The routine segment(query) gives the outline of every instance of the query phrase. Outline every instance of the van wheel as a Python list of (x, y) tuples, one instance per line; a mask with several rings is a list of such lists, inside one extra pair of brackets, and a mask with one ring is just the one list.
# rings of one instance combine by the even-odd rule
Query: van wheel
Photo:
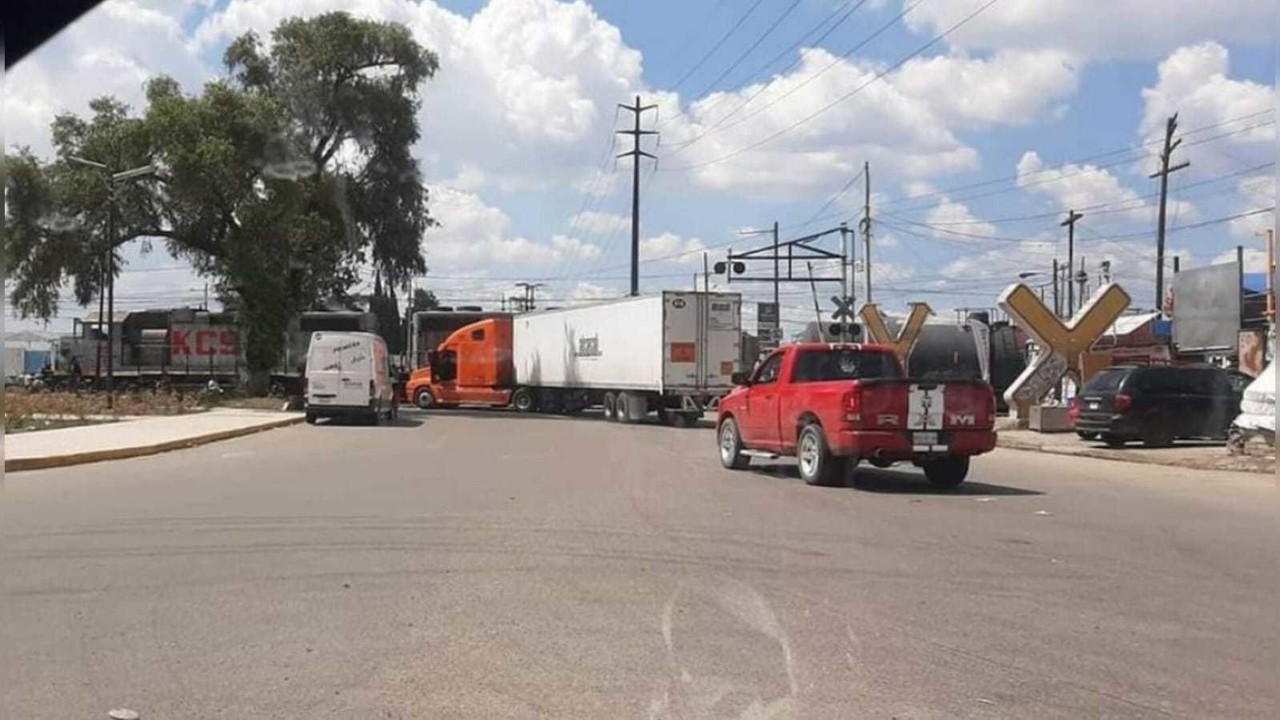
[(612, 422), (617, 420), (617, 405), (616, 407), (617, 398), (613, 392), (606, 392), (602, 399), (603, 414), (606, 420)]
[(433, 394), (430, 389), (424, 387), (416, 391), (414, 397), (415, 405), (420, 409), (426, 410), (432, 408), (436, 402)]
[(936, 487), (947, 489), (955, 488), (963, 482), (967, 476), (970, 465), (970, 460), (969, 456), (941, 458), (927, 461), (922, 465), (927, 479)]
[(720, 458), (724, 468), (738, 470), (744, 469), (750, 464), (750, 457), (742, 454), (742, 442), (735, 421), (732, 417), (727, 417), (721, 422), (718, 432), (718, 443)]
[(797, 443), (797, 461), (801, 478), (807, 484), (813, 486), (834, 486), (840, 478), (840, 462), (830, 454), (828, 445), (821, 427), (815, 423), (804, 426), (801, 430)]
[(305, 415), (305, 421), (307, 424), (314, 425), (317, 423), (317, 415), (308, 411)]
[(1144, 447), (1151, 448), (1166, 448), (1172, 446), (1175, 438), (1174, 431), (1171, 421), (1167, 418), (1153, 415), (1147, 418), (1143, 425), (1141, 437)]
[(534, 394), (529, 388), (521, 387), (516, 390), (512, 398), (512, 405), (518, 412), (525, 413), (533, 412), (536, 408), (536, 404)]

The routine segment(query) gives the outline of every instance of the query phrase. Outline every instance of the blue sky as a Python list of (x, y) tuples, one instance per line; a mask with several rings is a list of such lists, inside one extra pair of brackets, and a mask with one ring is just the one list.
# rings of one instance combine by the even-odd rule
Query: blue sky
[[(662, 133), (656, 170), (646, 163), (642, 178), (643, 288), (690, 287), (705, 247), (714, 257), (754, 245), (736, 231), (781, 222), (785, 236), (832, 227), (860, 211), (863, 188), (856, 171), (871, 161), (876, 299), (891, 313), (924, 299), (942, 314), (958, 306), (989, 306), (1018, 272), (1044, 270), (1066, 251), (1060, 220), (1070, 207), (1085, 207), (1077, 250), (1092, 275), (1104, 259), (1141, 306), (1154, 302), (1153, 140), (1168, 114), (1177, 110), (1185, 140), (1177, 155), (1193, 164), (1171, 181), (1170, 250), (1191, 265), (1210, 263), (1239, 244), (1259, 248), (1254, 232), (1273, 223), (1273, 213), (1227, 218), (1274, 206), (1276, 11), (1265, 3), (1132, 0), (767, 0), (635, 1), (477, 0), (414, 3), (406, 0), (223, 0), (219, 2), (111, 0), (8, 73), (5, 97), (6, 143), (48, 150), (48, 122), (56, 112), (83, 112), (89, 99), (105, 92), (140, 103), (142, 82), (155, 73), (171, 74), (192, 91), (221, 72), (218, 59), (228, 40), (249, 29), (265, 35), (281, 18), (341, 8), (361, 16), (404, 22), (441, 57), (441, 73), (423, 88), (423, 139), (415, 149), (432, 187), (432, 210), (442, 224), (423, 238), (431, 272), (418, 282), (454, 303), (494, 305), (520, 279), (543, 281), (548, 300), (562, 305), (621, 294), (628, 285), (630, 166), (607, 158), (620, 150), (612, 130), (628, 119), (614, 108), (637, 94), (660, 106), (644, 123)], [(124, 308), (157, 307), (200, 301), (204, 283), (163, 253), (134, 250), (118, 288)], [(813, 316), (807, 287), (785, 287), (783, 319), (793, 325)], [(763, 285), (723, 284), (712, 283), (763, 300)], [(56, 328), (80, 311), (67, 305)]]

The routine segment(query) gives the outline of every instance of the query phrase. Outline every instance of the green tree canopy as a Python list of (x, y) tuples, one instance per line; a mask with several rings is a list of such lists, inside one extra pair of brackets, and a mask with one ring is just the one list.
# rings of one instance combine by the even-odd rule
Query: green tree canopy
[[(135, 238), (163, 238), (168, 252), (214, 280), (220, 297), (239, 312), (249, 368), (261, 374), (278, 361), (289, 316), (327, 297), (343, 297), (357, 279), (356, 269), (367, 262), (393, 288), (426, 270), (420, 247), (422, 232), (433, 224), (419, 168), (410, 151), (417, 140), (418, 87), (437, 70), (436, 55), (420, 47), (402, 25), (356, 19), (338, 12), (280, 23), (267, 47), (251, 32), (230, 43), (224, 57), (229, 77), (206, 84), (199, 94), (187, 95), (172, 78), (160, 77), (147, 83), (147, 111), (137, 118), (113, 98), (94, 100), (90, 119), (59, 115), (52, 128), (56, 159), (46, 165), (26, 151), (5, 162), (10, 230), (4, 249), (13, 283), (13, 305), (25, 316), (49, 317), (57, 311), (58, 290), (70, 281), (83, 305), (99, 292), (106, 253)], [(105, 173), (70, 161), (80, 155), (122, 170), (153, 162), (161, 168), (159, 180), (119, 183), (115, 206), (116, 233), (108, 237)]]

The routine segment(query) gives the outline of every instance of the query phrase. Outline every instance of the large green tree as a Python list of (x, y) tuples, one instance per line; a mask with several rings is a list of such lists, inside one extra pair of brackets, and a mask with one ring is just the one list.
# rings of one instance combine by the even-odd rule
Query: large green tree
[[(8, 219), (20, 230), (5, 239), (5, 255), (13, 259), (13, 303), (23, 315), (47, 317), (57, 311), (57, 291), (70, 281), (82, 305), (98, 293), (104, 254), (134, 238), (163, 238), (168, 251), (215, 280), (220, 297), (239, 312), (248, 365), (258, 386), (279, 358), (289, 316), (325, 297), (343, 297), (357, 278), (356, 268), (369, 263), (390, 286), (402, 286), (425, 269), (419, 243), (423, 231), (432, 224), (420, 171), (410, 151), (417, 138), (418, 87), (436, 71), (436, 57), (419, 46), (402, 25), (355, 19), (343, 12), (286, 21), (275, 29), (267, 46), (252, 32), (235, 40), (224, 53), (229, 77), (208, 83), (199, 94), (185, 95), (175, 81), (160, 76), (147, 84), (147, 111), (137, 118), (113, 99), (95, 100), (91, 119), (60, 116), (52, 127), (57, 160), (45, 165), (27, 152), (7, 163)], [(102, 173), (70, 162), (70, 156), (87, 156), (121, 170), (154, 161), (161, 170), (157, 183), (129, 182), (117, 193), (115, 237), (105, 233), (106, 195)]]

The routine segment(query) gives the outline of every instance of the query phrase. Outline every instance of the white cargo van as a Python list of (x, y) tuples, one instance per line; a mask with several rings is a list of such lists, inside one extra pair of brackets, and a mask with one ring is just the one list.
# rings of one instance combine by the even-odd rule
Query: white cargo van
[(310, 340), (305, 373), (305, 410), (307, 423), (313, 423), (320, 417), (352, 417), (374, 424), (384, 418), (391, 419), (396, 416), (398, 408), (391, 383), (387, 348), (383, 339), (375, 334), (362, 332), (314, 332)]

